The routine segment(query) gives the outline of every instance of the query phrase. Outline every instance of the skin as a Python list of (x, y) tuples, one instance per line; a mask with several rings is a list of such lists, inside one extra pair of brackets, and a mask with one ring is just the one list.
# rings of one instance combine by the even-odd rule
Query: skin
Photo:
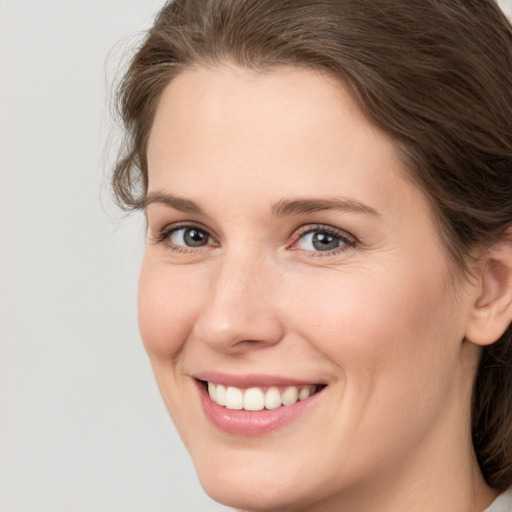
[[(391, 141), (364, 117), (344, 88), (333, 79), (310, 70), (283, 67), (259, 73), (229, 66), (188, 70), (173, 80), (161, 97), (148, 143), (149, 194), (168, 194), (194, 202), (202, 211), (184, 211), (158, 200), (147, 203), (148, 240), (140, 277), (139, 327), (165, 404), (193, 459), (203, 487), (215, 500), (244, 510), (373, 511), (482, 511), (497, 494), (484, 483), (473, 453), (469, 423), (471, 390), (480, 347), (467, 339), (483, 288), (479, 280), (453, 280), (452, 268), (424, 193), (411, 183)], [(235, 375), (259, 374), (294, 377), (328, 384), (311, 408), (290, 424), (261, 436), (235, 436), (216, 429), (203, 414), (193, 374), (212, 370)], [(365, 208), (329, 208), (318, 211), (272, 213), (272, 205), (302, 199), (341, 199)], [(316, 249), (305, 232), (327, 228), (350, 239), (331, 252)], [(209, 234), (207, 246), (187, 247), (179, 229), (183, 221)]]

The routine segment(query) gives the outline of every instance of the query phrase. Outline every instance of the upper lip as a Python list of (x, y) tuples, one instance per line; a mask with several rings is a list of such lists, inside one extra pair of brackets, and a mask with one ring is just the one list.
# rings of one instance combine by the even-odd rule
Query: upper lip
[(241, 375), (229, 374), (213, 371), (206, 371), (202, 372), (198, 372), (192, 375), (196, 379), (226, 386), (231, 386), (239, 388), (264, 387), (277, 386), (299, 386), (327, 384), (319, 380), (304, 380), (280, 376), (257, 374), (249, 374)]

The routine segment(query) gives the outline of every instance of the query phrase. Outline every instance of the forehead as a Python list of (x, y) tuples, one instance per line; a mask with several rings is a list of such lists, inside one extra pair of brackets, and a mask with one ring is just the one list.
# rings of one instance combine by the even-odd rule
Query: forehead
[(178, 75), (166, 88), (159, 102), (148, 143), (149, 189), (161, 187), (161, 180), (177, 178), (177, 173), (186, 168), (190, 180), (193, 172), (217, 173), (229, 167), (238, 168), (238, 176), (257, 179), (265, 168), (272, 168), (274, 172), (294, 171), (296, 176), (307, 183), (309, 177), (317, 182), (322, 178), (322, 171), (350, 167), (357, 169), (383, 167), (384, 160), (395, 169), (402, 166), (390, 139), (366, 119), (341, 83), (328, 75), (306, 69), (285, 67), (260, 72), (230, 67), (193, 69)]

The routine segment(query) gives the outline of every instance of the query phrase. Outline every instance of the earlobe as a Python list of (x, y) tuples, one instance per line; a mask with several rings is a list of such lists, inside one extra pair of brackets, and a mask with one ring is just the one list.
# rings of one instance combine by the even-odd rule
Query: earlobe
[(498, 340), (512, 322), (512, 228), (509, 228), (500, 241), (488, 251), (480, 273), (480, 292), (474, 304), (466, 332), (466, 339), (474, 343), (482, 346), (491, 344)]

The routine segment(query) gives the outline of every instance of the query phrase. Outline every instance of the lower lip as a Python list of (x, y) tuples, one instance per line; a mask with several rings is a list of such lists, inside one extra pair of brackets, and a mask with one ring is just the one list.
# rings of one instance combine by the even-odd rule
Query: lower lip
[(199, 389), (201, 403), (205, 414), (212, 424), (222, 431), (232, 435), (249, 436), (256, 436), (265, 434), (273, 431), (290, 423), (298, 418), (316, 402), (318, 396), (321, 392), (316, 393), (308, 398), (297, 402), (293, 405), (283, 406), (270, 410), (265, 409), (260, 411), (232, 410), (219, 405), (212, 401), (201, 382), (197, 382)]

